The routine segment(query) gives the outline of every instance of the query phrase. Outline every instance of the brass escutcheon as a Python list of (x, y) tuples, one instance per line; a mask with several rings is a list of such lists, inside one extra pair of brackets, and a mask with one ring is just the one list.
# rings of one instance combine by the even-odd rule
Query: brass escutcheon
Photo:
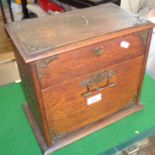
[(95, 50), (95, 52), (97, 56), (101, 56), (102, 55), (104, 51), (103, 48), (99, 47), (98, 46)]

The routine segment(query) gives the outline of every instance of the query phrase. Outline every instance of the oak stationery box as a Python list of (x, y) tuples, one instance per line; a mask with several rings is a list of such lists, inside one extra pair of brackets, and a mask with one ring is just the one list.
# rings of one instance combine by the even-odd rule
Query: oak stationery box
[(44, 17), (17, 22), (6, 25), (7, 31), (11, 38), (15, 48), (16, 58), (24, 88), (25, 93), (27, 97), (27, 103), (25, 110), (38, 141), (44, 151), (51, 149), (51, 152), (56, 150), (108, 125), (137, 111), (141, 110), (143, 106), (139, 104), (139, 101), (142, 85), (152, 30), (154, 25), (149, 22), (126, 12), (114, 4), (106, 4), (94, 7), (78, 10), (68, 12), (57, 15)]

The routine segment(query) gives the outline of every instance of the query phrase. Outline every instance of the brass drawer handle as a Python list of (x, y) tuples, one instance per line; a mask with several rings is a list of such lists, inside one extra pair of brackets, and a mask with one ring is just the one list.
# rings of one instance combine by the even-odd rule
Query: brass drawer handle
[(80, 84), (80, 86), (85, 87), (89, 87), (100, 83), (105, 81), (109, 81), (115, 74), (115, 72), (113, 71), (102, 71), (104, 72), (99, 72), (91, 76), (86, 80), (83, 80)]
[[(111, 81), (112, 77), (116, 74), (115, 73), (114, 71), (103, 71), (105, 72), (101, 72), (96, 74), (92, 76), (88, 79), (81, 82), (80, 84), (81, 86), (86, 88), (87, 90), (86, 92), (81, 95), (84, 96), (86, 98), (92, 95), (93, 93), (104, 90), (104, 89), (111, 88), (116, 86), (116, 83), (112, 83)], [(100, 87), (96, 87), (95, 89), (91, 90), (91, 87), (97, 85), (95, 84), (103, 83), (101, 82), (106, 82), (106, 84), (105, 85)]]
[(83, 94), (81, 95), (85, 98), (87, 98), (95, 93), (103, 90), (108, 88), (112, 88), (116, 86), (116, 83), (107, 83), (106, 85), (102, 87), (98, 87), (95, 89), (91, 91), (86, 92)]
[(104, 53), (104, 49), (100, 47), (97, 47), (95, 50), (95, 54), (98, 56), (100, 56)]

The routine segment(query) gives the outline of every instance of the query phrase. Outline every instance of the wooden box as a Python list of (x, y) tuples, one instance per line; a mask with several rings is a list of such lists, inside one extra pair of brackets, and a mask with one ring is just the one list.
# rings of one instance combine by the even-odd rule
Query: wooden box
[(140, 96), (145, 69), (152, 30), (154, 25), (143, 19), (134, 16), (124, 11), (114, 4), (108, 4), (84, 9), (71, 11), (66, 13), (13, 23), (8, 24), (6, 28), (11, 38), (15, 48), (16, 58), (23, 83), (28, 105), (24, 107), (26, 112), (39, 143), (44, 151), (52, 152), (73, 142), (137, 111), (143, 108), (139, 103)]

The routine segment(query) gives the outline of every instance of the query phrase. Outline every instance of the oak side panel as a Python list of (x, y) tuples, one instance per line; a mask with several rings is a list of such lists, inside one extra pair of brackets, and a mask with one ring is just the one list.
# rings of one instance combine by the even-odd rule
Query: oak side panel
[(41, 132), (45, 139), (46, 143), (50, 146), (52, 145), (51, 138), (49, 134), (48, 128), (46, 124), (46, 119), (44, 116), (44, 108), (40, 106), (43, 105), (40, 98), (41, 98), (41, 94), (39, 94), (39, 86), (37, 82), (36, 81), (37, 79), (35, 75), (35, 64), (29, 63), (25, 63), (24, 61), (15, 47), (14, 46), (15, 55), (16, 59), (20, 74), (22, 81), (23, 90), (26, 98), (26, 100), (38, 125)]
[(145, 52), (143, 64), (143, 68), (141, 73), (141, 77), (139, 85), (138, 92), (137, 105), (140, 101), (140, 100), (142, 89), (144, 78), (146, 67), (147, 62), (148, 58), (149, 51), (152, 35), (153, 29), (148, 29), (148, 33), (149, 31), (147, 41), (145, 49)]
[(35, 93), (37, 98), (39, 111), (41, 115), (41, 121), (43, 125), (43, 133), (45, 140), (47, 144), (47, 146), (51, 146), (52, 145), (52, 141), (51, 136), (49, 130), (48, 124), (45, 112), (44, 103), (42, 96), (41, 90), (39, 82), (38, 75), (36, 69), (36, 65), (35, 63), (31, 63), (31, 68), (33, 81), (35, 90)]
[(33, 83), (33, 79), (32, 75), (31, 68), (30, 64), (26, 64), (18, 52), (14, 46), (14, 48), (16, 60), (20, 74), (20, 75), (22, 82), (22, 86), (26, 100), (29, 105), (34, 116), (37, 122), (39, 127), (41, 130), (42, 132), (42, 126), (40, 113), (38, 107), (37, 99), (35, 95), (35, 89)]

